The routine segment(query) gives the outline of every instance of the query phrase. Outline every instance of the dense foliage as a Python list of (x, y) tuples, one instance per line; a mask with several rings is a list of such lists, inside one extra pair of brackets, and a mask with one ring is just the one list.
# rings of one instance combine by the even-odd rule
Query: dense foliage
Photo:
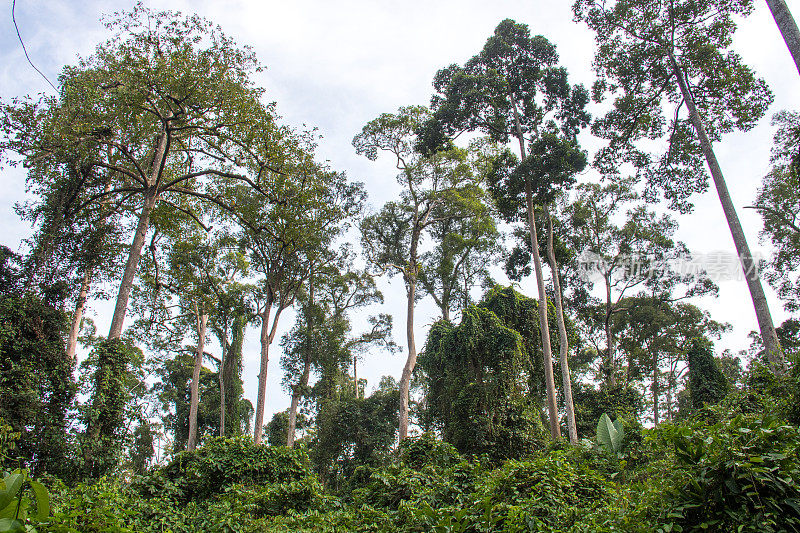
[[(732, 50), (736, 19), (753, 11), (752, 0), (576, 1), (572, 12), (597, 34), (595, 102), (611, 101), (605, 115), (591, 123), (586, 89), (570, 83), (553, 43), (513, 20), (502, 20), (476, 56), (438, 71), (430, 108), (410, 104), (370, 120), (353, 140), (355, 151), (370, 160), (388, 156), (396, 165), (400, 197), (366, 214), (366, 188), (318, 159), (316, 133), (284, 126), (251, 77), (262, 69), (250, 47), (240, 47), (207, 19), (147, 9), (141, 2), (106, 21), (113, 35), (90, 56), (63, 70), (59, 96), (0, 101), (0, 162), (25, 168), (31, 202), (16, 209), (34, 228), (21, 256), (0, 245), (0, 533), (255, 532), (700, 532), (800, 532), (800, 320), (792, 317), (776, 328), (711, 143), (754, 126), (773, 99), (768, 87)], [(709, 183), (704, 160), (717, 189), (749, 288), (760, 331), (746, 350), (718, 353), (713, 342), (730, 328), (696, 305), (697, 297), (717, 295), (713, 272), (678, 268), (692, 260), (688, 247), (674, 239), (680, 221), (666, 211), (687, 212)], [(755, 202), (776, 252), (765, 273), (790, 312), (798, 311), (798, 177), (800, 114), (778, 113), (773, 163)], [(403, 281), (407, 354), (399, 381), (387, 375), (372, 387), (358, 372), (363, 360), (396, 351), (391, 314), (370, 311), (385, 302), (377, 277), (388, 274)], [(288, 407), (266, 423), (270, 353), (284, 316), (296, 321), (277, 343)], [(109, 335), (101, 338), (84, 311), (108, 290), (117, 294)], [(538, 301), (492, 279), (500, 258), (516, 282), (534, 273)], [(438, 310), (418, 356), (415, 309), (428, 296)], [(248, 335), (259, 329), (259, 375), (243, 375)], [(591, 161), (577, 140), (589, 123), (600, 141), (590, 177), (581, 175)], [(247, 378), (259, 381), (255, 406), (243, 397)], [(517, 243), (507, 246), (501, 223), (508, 225)]]

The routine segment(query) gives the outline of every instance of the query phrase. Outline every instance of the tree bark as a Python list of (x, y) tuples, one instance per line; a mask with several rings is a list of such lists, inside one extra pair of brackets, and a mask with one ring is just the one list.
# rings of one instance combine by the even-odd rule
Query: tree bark
[(225, 430), (226, 420), (226, 389), (225, 370), (229, 349), (226, 338), (227, 334), (227, 330), (226, 328), (222, 339), (220, 339), (221, 349), (221, 357), (218, 372), (218, 379), (220, 391), (220, 399), (219, 432), (219, 436), (224, 437), (226, 432)]
[(292, 448), (295, 440), (297, 412), (300, 398), (304, 390), (308, 383), (311, 365), (311, 358), (313, 346), (314, 330), (313, 318), (314, 292), (314, 280), (312, 274), (309, 278), (309, 297), (306, 329), (307, 327), (307, 345), (304, 351), (304, 367), (298, 385), (293, 388), (292, 396), (289, 414), (287, 437), (287, 446)]
[(610, 273), (606, 273), (604, 277), (606, 286), (606, 299), (605, 310), (604, 327), (606, 338), (606, 363), (607, 367), (605, 371), (608, 384), (612, 386), (616, 385), (617, 374), (617, 370), (614, 358), (613, 336), (611, 330), (611, 318), (612, 314), (611, 289)]
[(158, 185), (169, 148), (170, 139), (166, 130), (159, 135), (156, 147), (156, 153), (153, 160), (153, 167), (147, 184), (148, 188), (145, 193), (145, 200), (139, 218), (136, 231), (128, 253), (128, 257), (121, 282), (109, 333), (109, 339), (117, 339), (121, 337), (123, 325), (129, 299), (146, 235), (149, 228), (149, 219), (159, 195)]
[(407, 289), (407, 329), (406, 327), (408, 350), (408, 357), (402, 372), (400, 383), (400, 390), (401, 402), (399, 422), (399, 438), (401, 441), (408, 436), (409, 414), (409, 393), (411, 376), (415, 366), (417, 357), (414, 334), (414, 309), (416, 285), (416, 280), (413, 279), (408, 282)]
[(654, 353), (653, 358), (653, 380), (651, 388), (653, 396), (653, 412), (654, 426), (659, 425), (659, 395), (660, 391), (658, 382), (659, 376), (658, 357), (657, 353)]
[(150, 216), (157, 200), (155, 188), (152, 188), (147, 194), (139, 216), (137, 228), (132, 242), (129, 248), (128, 257), (120, 286), (109, 333), (109, 339), (120, 339), (128, 304), (139, 262), (142, 254), (142, 250), (149, 227)]
[(778, 27), (797, 68), (800, 74), (800, 31), (785, 1), (786, 0), (765, 0)]
[(92, 274), (92, 269), (87, 267), (84, 274), (78, 298), (77, 298), (66, 348), (68, 360), (74, 364), (76, 355), (77, 341), (83, 316)]
[(359, 400), (359, 386), (357, 368), (357, 355), (353, 354), (353, 374), (355, 390), (355, 398)]
[(311, 364), (310, 356), (307, 355), (304, 360), (304, 368), (300, 379), (298, 385), (294, 387), (290, 406), (287, 437), (287, 446), (292, 448), (295, 441), (296, 425), (297, 414), (299, 402), (303, 390), (308, 384), (310, 372)]
[(273, 302), (269, 301), (262, 314), (261, 341), (261, 364), (259, 376), (257, 401), (254, 434), (254, 443), (258, 445), (261, 444), (263, 435), (264, 413), (266, 390), (269, 355), (269, 347), (275, 336), (280, 315), (283, 309), (282, 305), (278, 307), (270, 328), (269, 321)]
[(199, 385), (200, 375), (204, 353), (204, 348), (208, 316), (207, 312), (201, 310), (197, 312), (197, 329), (198, 341), (195, 356), (190, 395), (189, 430), (187, 445), (187, 450), (191, 451), (195, 449), (197, 440), (197, 416), (199, 401)]
[(711, 174), (733, 239), (751, 296), (762, 339), (770, 365), (775, 373), (781, 375), (786, 371), (786, 365), (758, 272), (758, 266), (754, 261), (720, 167), (686, 82), (674, 56), (670, 55), (672, 69), (688, 109), (691, 121), (697, 134)]
[(261, 356), (260, 371), (258, 377), (258, 391), (254, 431), (254, 441), (256, 445), (261, 444), (264, 419), (264, 408), (269, 355), (269, 322), (271, 310), (271, 302), (268, 302), (261, 316), (261, 332), (260, 336), (261, 348)]
[(566, 418), (570, 443), (574, 445), (578, 445), (578, 439), (571, 386), (571, 379), (568, 361), (568, 353), (569, 349), (567, 332), (564, 319), (562, 295), (559, 272), (556, 261), (553, 245), (553, 228), (550, 213), (547, 212), (548, 235), (547, 240), (547, 252), (553, 279), (557, 324), (559, 335), (559, 357), (562, 374), (562, 381), (564, 393)]
[[(552, 365), (552, 350), (550, 340), (547, 305), (547, 300), (542, 271), (541, 257), (539, 251), (537, 230), (536, 226), (531, 181), (526, 175), (525, 184), (526, 206), (532, 252), (539, 297), (539, 310), (540, 332), (544, 363), (545, 380), (548, 412), (551, 435), (554, 440), (561, 438), (556, 401), (554, 379)], [(526, 159), (525, 145), (518, 114), (516, 103), (512, 94), (511, 98), (515, 122), (516, 134), (520, 149), (521, 161)]]

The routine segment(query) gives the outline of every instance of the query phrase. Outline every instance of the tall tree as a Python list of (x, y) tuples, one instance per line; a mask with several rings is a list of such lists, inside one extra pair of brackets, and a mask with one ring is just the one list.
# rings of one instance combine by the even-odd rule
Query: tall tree
[[(764, 81), (755, 75), (730, 48), (736, 25), (732, 17), (749, 13), (753, 7), (750, 0), (672, 0), (668, 2), (652, 2), (648, 0), (577, 0), (573, 7), (577, 19), (584, 20), (596, 33), (599, 47), (594, 60), (598, 77), (593, 94), (599, 102), (609, 93), (614, 97), (614, 109), (593, 125), (593, 132), (611, 141), (598, 155), (597, 165), (605, 174), (616, 175), (623, 163), (631, 163), (648, 181), (648, 196), (652, 198), (661, 190), (674, 208), (691, 209), (690, 195), (708, 188), (708, 177), (703, 168), (703, 158), (707, 164), (722, 206), (751, 296), (760, 331), (774, 372), (783, 373), (785, 364), (758, 271), (711, 143), (727, 132), (752, 128), (772, 101), (772, 96)], [(666, 141), (667, 151), (655, 157), (635, 141), (643, 138)]]
[(785, 0), (765, 0), (778, 27), (799, 72), (800, 72), (800, 31), (787, 5)]
[(239, 48), (215, 26), (198, 16), (182, 17), (170, 12), (153, 13), (139, 2), (131, 12), (114, 15), (106, 24), (116, 35), (98, 47), (96, 53), (75, 66), (66, 67), (61, 77), (62, 90), (58, 98), (24, 99), (3, 106), (3, 137), (0, 148), (20, 154), (25, 164), (38, 165), (50, 161), (79, 160), (82, 168), (80, 187), (86, 199), (74, 208), (77, 212), (99, 203), (124, 204), (129, 212), (135, 212), (136, 222), (119, 288), (109, 334), (110, 339), (120, 338), (130, 295), (155, 206), (160, 202), (182, 211), (181, 198), (194, 197), (205, 205), (213, 204), (230, 211), (236, 210), (217, 195), (216, 187), (233, 182), (246, 184), (265, 201), (272, 201), (270, 181), (280, 174), (282, 129), (276, 124), (272, 108), (259, 103), (263, 92), (252, 85), (250, 75), (260, 69), (252, 50)]
[[(542, 36), (531, 37), (527, 26), (508, 19), (500, 23), (481, 51), (463, 66), (453, 65), (439, 71), (433, 81), (437, 94), (432, 100), (433, 117), (421, 130), (420, 148), (427, 152), (445, 144), (447, 137), (453, 137), (465, 131), (481, 131), (497, 142), (507, 143), (513, 138), (518, 142), (521, 162), (511, 175), (517, 189), (508, 195), (523, 201), (529, 231), (540, 302), (540, 321), (543, 332), (548, 329), (547, 304), (534, 209), (536, 202), (534, 180), (540, 180), (540, 186), (557, 177), (566, 178), (573, 172), (582, 169), (581, 154), (573, 144), (579, 128), (588, 125), (589, 116), (584, 109), (589, 96), (583, 86), (570, 86), (565, 68), (557, 66), (558, 58), (554, 45)], [(545, 364), (550, 426), (553, 438), (560, 437), (552, 365)], [(542, 334), (543, 350), (546, 361), (553, 359), (548, 334)], [(539, 205), (547, 205), (545, 198), (538, 198)]]
[[(195, 336), (194, 361), (190, 390), (187, 449), (194, 450), (197, 444), (197, 417), (199, 401), (199, 386), (202, 364), (206, 355), (205, 349), (209, 316), (217, 306), (212, 289), (212, 266), (218, 262), (219, 250), (211, 244), (202, 228), (197, 228), (195, 221), (184, 216), (184, 222), (165, 228), (165, 233), (155, 232), (149, 248), (151, 253), (142, 272), (143, 283), (137, 290), (135, 297), (137, 306), (141, 307), (143, 316), (137, 324), (137, 328), (156, 338), (155, 342), (180, 347), (188, 335)], [(158, 226), (164, 226), (164, 217), (154, 212)], [(145, 311), (149, 305), (157, 308)], [(163, 234), (167, 238), (158, 240)]]
[(800, 268), (800, 113), (783, 111), (773, 116), (773, 124), (778, 125), (773, 151), (773, 167), (763, 180), (754, 207), (762, 217), (764, 225), (761, 236), (769, 238), (774, 248), (774, 253), (765, 276), (783, 300), (788, 311), (800, 310), (800, 281), (797, 273)]
[(352, 364), (354, 375), (352, 386), (353, 396), (359, 397), (357, 379), (355, 375), (356, 359), (365, 350), (376, 345), (382, 345), (393, 351), (394, 344), (391, 340), (391, 317), (384, 315), (370, 317), (368, 321), (372, 326), (369, 330), (353, 336), (351, 329), (350, 312), (383, 301), (383, 295), (378, 291), (373, 277), (364, 272), (353, 269), (354, 255), (348, 247), (343, 247), (331, 260), (317, 269), (310, 280), (308, 290), (299, 296), (300, 307), (295, 327), (280, 341), (285, 350), (280, 362), (285, 370), (284, 383), (291, 391), (291, 403), (288, 414), (288, 427), (286, 445), (293, 446), (295, 438), (295, 427), (301, 398), (310, 396), (309, 379), (313, 370), (319, 378), (317, 418), (319, 422), (330, 414), (324, 404), (333, 399), (335, 388), (346, 386), (346, 371)]
[[(627, 298), (621, 303), (628, 311), (616, 316), (613, 327), (619, 340), (620, 349), (625, 353), (634, 379), (649, 381), (654, 426), (662, 420), (669, 418), (674, 411), (674, 401), (678, 398), (678, 387), (686, 370), (687, 356), (694, 341), (701, 339), (709, 344), (712, 338), (717, 338), (729, 327), (711, 319), (707, 313), (688, 303), (672, 301), (668, 295), (642, 292), (635, 296)], [(662, 399), (662, 393), (667, 397)]]
[(403, 107), (395, 114), (384, 114), (369, 122), (353, 140), (357, 152), (372, 160), (377, 159), (379, 151), (387, 151), (395, 160), (399, 173), (396, 179), (402, 188), (399, 201), (386, 203), (378, 212), (361, 221), (362, 242), (369, 264), (382, 272), (402, 276), (407, 295), (406, 330), (408, 354), (399, 383), (401, 400), (399, 430), (401, 440), (407, 438), (409, 419), (409, 392), (412, 373), (416, 364), (417, 354), (414, 333), (414, 317), (415, 303), (422, 296), (417, 292), (421, 266), (421, 243), (434, 224), (444, 224), (446, 219), (467, 218), (474, 215), (462, 213), (473, 204), (479, 190), (465, 151), (455, 148), (428, 156), (421, 156), (414, 151), (415, 132), (429, 115), (425, 107)]
[[(620, 379), (627, 383), (628, 366), (623, 367), (615, 342), (614, 327), (615, 316), (626, 312), (628, 307), (623, 299), (634, 291), (646, 288), (670, 298), (674, 290), (681, 286), (687, 287), (682, 297), (714, 293), (717, 287), (702, 273), (680, 267), (680, 262), (689, 267), (691, 257), (683, 244), (672, 239), (677, 225), (669, 215), (658, 216), (655, 212), (639, 202), (640, 197), (633, 189), (632, 179), (610, 182), (606, 185), (588, 183), (579, 185), (577, 199), (569, 209), (572, 225), (576, 234), (576, 241), (584, 251), (581, 258), (587, 278), (600, 277), (605, 297), (594, 305), (595, 300), (590, 298), (583, 310), (583, 320), (591, 332), (601, 331), (605, 341), (603, 362), (600, 366), (603, 381), (612, 386)], [(594, 335), (589, 335), (598, 351), (602, 351)], [(623, 215), (622, 224), (617, 222)]]
[(309, 136), (298, 138), (291, 168), (276, 185), (274, 193), (285, 200), (276, 205), (264, 203), (260, 195), (248, 188), (238, 187), (230, 193), (247, 222), (244, 228), (243, 241), (249, 253), (252, 271), (258, 278), (255, 297), (260, 324), (261, 359), (254, 431), (254, 439), (257, 444), (261, 443), (264, 425), (264, 413), (269, 355), (269, 348), (275, 337), (281, 315), (286, 309), (294, 304), (298, 295), (316, 269), (328, 259), (331, 244), (347, 227), (351, 218), (361, 210), (365, 195), (361, 184), (349, 182), (344, 174), (334, 172), (313, 162), (313, 148)]

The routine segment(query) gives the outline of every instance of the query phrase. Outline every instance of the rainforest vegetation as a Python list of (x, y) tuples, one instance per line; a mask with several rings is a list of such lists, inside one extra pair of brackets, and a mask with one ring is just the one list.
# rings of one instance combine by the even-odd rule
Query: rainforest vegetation
[[(31, 201), (16, 207), (33, 232), (23, 246), (6, 241), (0, 256), (0, 532), (279, 532), (406, 531), (411, 532), (800, 531), (800, 317), (774, 324), (764, 287), (771, 284), (791, 317), (800, 309), (800, 110), (772, 110), (773, 92), (733, 49), (733, 35), (757, 6), (752, 0), (575, 0), (572, 22), (588, 27), (596, 37), (593, 87), (573, 83), (551, 38), (511, 19), (502, 20), (471, 57), (436, 72), (429, 101), (388, 109), (352, 133), (355, 154), (394, 165), (399, 197), (370, 207), (366, 187), (318, 155), (319, 131), (290, 126), (253, 78), (263, 67), (253, 52), (201, 17), (153, 11), (141, 4), (106, 18), (107, 40), (61, 71), (57, 95), (0, 99), (0, 156), (3, 169), (23, 168)], [(700, 194), (717, 196), (734, 245), (729, 249), (750, 297), (742, 321), (758, 326), (739, 353), (714, 345), (730, 327), (699, 306), (700, 298), (718, 294), (716, 265), (697, 262), (674, 234)], [(772, 116), (774, 131), (773, 159), (752, 206), (759, 213), (772, 255), (760, 264), (751, 252), (714, 148)], [(774, 55), (790, 53), (800, 70), (800, 34), (784, 0), (767, 1), (785, 42), (772, 42)], [(373, 384), (359, 376), (359, 364), (392, 354), (405, 362), (400, 374)], [(267, 377), (278, 372), (291, 406), (269, 418)], [(401, 316), (382, 312), (381, 282), (402, 284)], [(86, 316), (87, 308), (105, 299), (112, 303), (107, 334)], [(435, 303), (438, 318), (420, 338), (415, 313), (423, 300)], [(247, 338), (259, 347), (259, 375), (242, 375)], [(528, 277), (536, 291), (524, 295), (518, 282)], [(258, 385), (255, 399), (243, 394), (250, 380)], [(589, 114), (592, 103), (603, 103), (604, 114)], [(598, 149), (580, 145), (590, 135)]]

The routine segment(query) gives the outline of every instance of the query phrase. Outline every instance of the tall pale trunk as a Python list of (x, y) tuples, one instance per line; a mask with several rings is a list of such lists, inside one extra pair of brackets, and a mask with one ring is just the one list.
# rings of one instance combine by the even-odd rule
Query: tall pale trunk
[(204, 353), (204, 349), (206, 332), (206, 327), (208, 319), (208, 313), (203, 310), (198, 310), (196, 305), (196, 321), (198, 342), (195, 354), (190, 395), (189, 428), (189, 432), (187, 444), (187, 450), (191, 451), (195, 449), (197, 441), (197, 416), (199, 401), (199, 385), (200, 375)]
[(561, 369), (568, 431), (570, 443), (574, 445), (578, 445), (578, 439), (571, 385), (571, 379), (568, 361), (569, 346), (563, 311), (563, 304), (560, 277), (553, 246), (553, 227), (550, 213), (547, 212), (548, 235), (547, 240), (547, 254), (553, 279), (557, 324), (559, 335), (559, 357)]
[(269, 347), (275, 336), (280, 315), (283, 309), (283, 305), (279, 306), (272, 321), (271, 328), (269, 323), (271, 314), (272, 304), (271, 298), (267, 303), (261, 317), (262, 322), (260, 339), (261, 343), (261, 362), (258, 385), (258, 391), (255, 420), (254, 437), (255, 444), (261, 444), (263, 436), (264, 414), (266, 395), (267, 376), (269, 356)]
[(687, 106), (691, 121), (697, 134), (720, 200), (739, 258), (750, 293), (764, 346), (767, 352), (768, 360), (774, 372), (780, 375), (786, 371), (786, 364), (771, 316), (767, 300), (759, 277), (758, 266), (752, 256), (743, 230), (728, 190), (725, 180), (709, 139), (682, 72), (674, 56), (670, 55), (673, 72)]
[(219, 436), (224, 437), (226, 433), (226, 389), (225, 372), (229, 348), (227, 345), (227, 334), (226, 332), (221, 340), (221, 357), (219, 367), (218, 378), (220, 393), (220, 403), (219, 426)]
[(409, 396), (411, 376), (415, 366), (417, 357), (414, 334), (414, 306), (416, 287), (416, 278), (412, 278), (407, 285), (407, 325), (406, 329), (408, 349), (408, 355), (406, 363), (401, 374), (400, 387), (401, 404), (399, 422), (399, 438), (401, 441), (406, 438), (408, 434), (409, 416)]
[(355, 398), (358, 399), (359, 397), (359, 385), (357, 367), (357, 355), (353, 354), (353, 375), (355, 390)]
[[(556, 401), (552, 356), (548, 318), (547, 299), (544, 282), (541, 257), (539, 252), (537, 228), (535, 220), (532, 187), (530, 179), (527, 175), (525, 181), (525, 190), (527, 217), (528, 222), (534, 267), (539, 297), (539, 311), (540, 333), (542, 345), (549, 424), (552, 438), (556, 440), (561, 438)], [(517, 138), (519, 143), (521, 158), (524, 162), (526, 158), (525, 145), (518, 114), (516, 103), (512, 95), (512, 102)]]
[(659, 395), (660, 393), (658, 380), (660, 374), (658, 364), (658, 357), (657, 353), (654, 353), (653, 358), (653, 380), (651, 388), (653, 396), (653, 412), (654, 426), (659, 425)]
[(147, 182), (148, 188), (145, 193), (145, 200), (141, 210), (135, 234), (128, 253), (128, 257), (119, 290), (109, 332), (109, 339), (117, 339), (121, 337), (123, 325), (129, 299), (146, 235), (149, 228), (150, 215), (158, 198), (158, 186), (168, 151), (170, 139), (167, 132), (162, 132), (158, 138), (151, 174)]
[(307, 345), (304, 351), (304, 368), (298, 383), (293, 389), (289, 415), (287, 437), (287, 446), (292, 448), (295, 440), (297, 413), (299, 401), (303, 391), (308, 384), (310, 372), (314, 333), (313, 309), (314, 301), (314, 280), (312, 274), (309, 279), (309, 297), (306, 329), (307, 327)]
[(606, 363), (607, 367), (605, 371), (607, 376), (607, 385), (615, 386), (617, 378), (617, 370), (614, 358), (614, 347), (613, 336), (611, 330), (612, 305), (611, 296), (611, 286), (610, 273), (606, 272), (604, 276), (606, 289), (606, 297), (605, 310), (604, 327), (606, 338)]
[(292, 448), (295, 441), (297, 415), (299, 402), (302, 392), (308, 384), (310, 374), (311, 360), (309, 356), (306, 356), (304, 360), (304, 365), (303, 372), (299, 381), (298, 385), (294, 388), (292, 396), (289, 414), (287, 438), (287, 446)]
[(785, 1), (786, 0), (765, 0), (778, 27), (799, 72), (800, 72), (800, 31)]
[(74, 311), (66, 348), (68, 359), (70, 362), (74, 363), (76, 355), (77, 341), (83, 316), (92, 274), (92, 269), (87, 267), (84, 274), (79, 295), (76, 301), (75, 311)]

